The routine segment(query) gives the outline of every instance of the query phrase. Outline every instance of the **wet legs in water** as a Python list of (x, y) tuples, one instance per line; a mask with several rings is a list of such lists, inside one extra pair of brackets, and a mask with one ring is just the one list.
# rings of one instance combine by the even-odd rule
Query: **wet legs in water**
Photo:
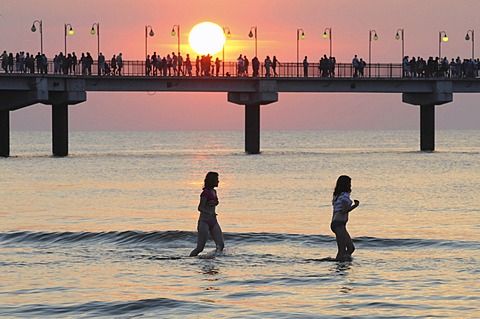
[(335, 231), (337, 244), (338, 248), (338, 252), (336, 258), (338, 260), (346, 260), (350, 258), (351, 258), (352, 253), (355, 251), (355, 247), (351, 238), (345, 226), (340, 226), (335, 229)]
[(218, 223), (209, 231), (209, 225), (205, 222), (199, 221), (197, 230), (198, 230), (197, 246), (190, 254), (191, 257), (196, 256), (201, 252), (202, 252), (208, 239), (208, 234), (210, 233), (213, 239), (216, 244), (216, 248), (217, 252), (223, 251), (224, 247), (224, 243), (223, 234), (219, 224)]

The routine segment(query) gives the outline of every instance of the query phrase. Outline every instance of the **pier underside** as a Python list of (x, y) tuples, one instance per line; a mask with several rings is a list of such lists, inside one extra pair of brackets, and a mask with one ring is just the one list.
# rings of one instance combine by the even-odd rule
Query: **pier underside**
[(453, 92), (475, 93), (480, 91), (480, 81), (462, 80), (426, 79), (337, 79), (305, 78), (238, 78), (220, 79), (216, 78), (194, 79), (189, 77), (181, 78), (157, 78), (99, 77), (32, 76), (0, 76), (0, 157), (10, 157), (10, 112), (39, 103), (51, 106), (52, 118), (52, 154), (61, 157), (68, 155), (68, 131), (69, 127), (68, 106), (87, 101), (86, 91), (133, 91), (137, 92), (158, 91), (191, 92), (228, 92), (228, 102), (245, 106), (245, 152), (249, 154), (260, 154), (261, 107), (278, 101), (278, 92), (315, 92), (319, 93), (326, 92), (359, 93), (363, 92), (394, 93), (402, 93), (402, 102), (420, 106), (420, 150), (425, 151), (435, 151), (435, 107), (453, 101)]
[[(49, 91), (45, 81), (35, 82), (39, 85), (34, 86), (32, 90), (24, 91), (18, 90), (0, 91), (0, 156), (5, 157), (10, 157), (10, 112), (39, 103), (52, 106), (52, 152), (54, 156), (64, 157), (68, 155), (68, 106), (80, 103), (86, 101), (86, 93), (83, 89), (82, 81), (74, 80), (70, 83), (66, 82), (65, 87), (69, 89), (68, 91)], [(62, 87), (60, 84), (54, 83), (55, 86)], [(31, 87), (33, 82), (30, 82)]]

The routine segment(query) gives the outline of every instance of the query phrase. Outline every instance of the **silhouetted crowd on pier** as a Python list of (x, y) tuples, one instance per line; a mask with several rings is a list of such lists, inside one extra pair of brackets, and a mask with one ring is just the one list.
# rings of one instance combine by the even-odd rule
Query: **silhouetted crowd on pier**
[[(189, 54), (184, 57), (179, 53), (172, 52), (171, 54), (161, 55), (154, 52), (143, 61), (129, 61), (135, 68), (134, 75), (157, 76), (223, 76), (252, 77), (300, 76), (299, 68), (303, 66), (303, 77), (315, 76), (326, 77), (365, 77), (365, 67), (375, 67), (380, 64), (368, 65), (363, 59), (355, 55), (350, 66), (346, 64), (337, 64), (335, 57), (323, 55), (317, 63), (311, 65), (305, 57), (302, 63), (297, 63), (284, 64), (281, 73), (279, 69), (282, 65), (275, 55), (271, 58), (268, 54), (263, 61), (254, 56), (250, 61), (246, 55), (240, 54), (235, 62), (230, 62), (226, 69), (223, 61), (208, 54), (191, 58)], [(89, 52), (81, 53), (79, 57), (74, 52), (65, 54), (61, 52), (55, 55), (53, 59), (48, 60), (45, 54), (39, 52), (35, 55), (21, 51), (15, 54), (4, 51), (0, 58), (2, 68), (5, 73), (36, 73), (45, 74), (49, 73), (68, 75), (92, 75), (92, 70), (99, 76), (119, 76), (124, 75), (125, 64), (122, 53), (114, 55), (109, 60), (100, 52), (96, 61)], [(420, 78), (441, 77), (452, 78), (475, 77), (479, 76), (480, 59), (463, 59), (459, 57), (450, 59), (430, 57), (426, 60), (421, 57), (413, 57), (405, 56), (401, 64), (402, 77)], [(144, 72), (139, 71), (139, 67), (144, 68)], [(132, 75), (131, 71), (127, 71), (127, 75)], [(340, 69), (341, 65), (341, 74), (336, 74)], [(295, 65), (297, 71), (292, 70)], [(313, 71), (318, 68), (318, 73)], [(309, 71), (315, 74), (309, 75)]]
[(222, 66), (218, 56), (214, 62), (212, 60), (213, 57), (209, 54), (196, 57), (195, 61), (192, 61), (189, 54), (186, 54), (185, 60), (179, 51), (178, 55), (174, 52), (163, 57), (155, 52), (151, 56), (147, 55), (145, 62), (145, 76), (193, 76), (194, 72), (196, 76), (211, 76), (215, 75), (218, 76)]
[[(162, 57), (155, 52), (151, 56), (147, 55), (145, 63), (145, 76), (194, 76), (219, 76), (221, 72), (223, 76), (233, 76), (230, 72), (224, 72), (224, 63), (217, 57), (213, 62), (213, 57), (209, 54), (196, 57), (195, 61), (192, 61), (188, 53), (184, 59), (180, 53), (177, 55), (173, 52)], [(237, 76), (249, 76), (249, 67), (252, 67), (252, 77), (259, 76), (260, 64), (259, 58), (254, 57), (250, 62), (246, 55), (240, 54), (236, 61), (236, 68)], [(270, 76), (272, 70), (274, 76), (278, 76), (276, 67), (281, 64), (274, 55), (273, 60), (267, 55), (264, 64), (266, 71), (266, 77)]]
[(22, 52), (16, 53), (15, 57), (12, 53), (7, 53), (5, 50), (1, 56), (1, 66), (5, 73), (35, 73), (35, 71), (38, 73), (48, 73), (48, 62), (45, 54), (38, 53), (35, 57), (33, 54)]
[[(80, 58), (73, 52), (66, 55), (61, 52), (52, 59), (54, 60), (48, 61), (46, 55), (39, 52), (35, 55), (22, 51), (15, 54), (5, 52), (0, 56), (1, 66), (5, 73), (32, 73), (49, 74), (49, 64), (53, 64), (53, 74), (76, 75), (92, 75), (92, 67), (95, 62), (93, 58), (89, 52), (81, 54)], [(106, 60), (102, 53), (100, 53), (97, 60), (97, 75), (122, 75), (123, 62), (122, 53), (112, 56), (111, 60)]]
[(427, 61), (420, 57), (414, 58), (416, 57), (409, 58), (409, 56), (405, 56), (402, 61), (403, 77), (417, 77), (421, 78), (440, 77), (456, 78), (463, 77), (477, 77), (480, 64), (480, 59), (462, 59), (458, 56), (456, 59), (452, 58), (450, 62), (446, 57), (442, 58), (437, 58), (429, 57)]

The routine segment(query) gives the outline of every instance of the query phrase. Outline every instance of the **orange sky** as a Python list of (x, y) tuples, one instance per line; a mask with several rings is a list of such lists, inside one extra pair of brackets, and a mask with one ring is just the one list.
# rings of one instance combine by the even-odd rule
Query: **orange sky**
[[(177, 39), (169, 34), (174, 24), (181, 25), (181, 53), (193, 53), (187, 42), (190, 29), (199, 22), (210, 21), (229, 28), (232, 34), (225, 48), (226, 60), (234, 60), (240, 53), (252, 57), (254, 53), (254, 40), (247, 36), (251, 26), (258, 26), (258, 52), (261, 60), (267, 55), (276, 55), (280, 61), (296, 62), (296, 29), (302, 28), (308, 38), (300, 42), (300, 56), (308, 55), (310, 61), (316, 61), (329, 50), (329, 41), (321, 38), (326, 27), (333, 28), (333, 54), (339, 62), (350, 62), (355, 53), (368, 60), (369, 30), (376, 30), (380, 40), (372, 43), (372, 62), (399, 62), (401, 57), (401, 42), (394, 39), (397, 28), (405, 28), (405, 54), (425, 57), (438, 55), (438, 33), (445, 30), (450, 41), (442, 44), (442, 55), (449, 57), (471, 57), (471, 43), (464, 40), (467, 29), (480, 29), (480, 0), (447, 1), (389, 0), (338, 0), (332, 1), (298, 0), (244, 1), (190, 0), (177, 1), (149, 0), (85, 0), (72, 2), (53, 0), (27, 0), (19, 2), (11, 1), (0, 4), (0, 27), (2, 34), (0, 49), (10, 52), (24, 51), (37, 52), (40, 48), (40, 34), (30, 32), (33, 20), (43, 20), (44, 51), (50, 58), (64, 49), (64, 23), (70, 23), (75, 30), (75, 34), (67, 37), (68, 51), (97, 53), (97, 38), (89, 33), (93, 23), (100, 23), (100, 50), (108, 57), (122, 52), (125, 60), (144, 60), (145, 25), (151, 25), (156, 35), (149, 39), (149, 52), (157, 51), (165, 54), (176, 50)], [(228, 104), (226, 94), (172, 93), (88, 93), (88, 101), (70, 108), (70, 130), (243, 130), (244, 120), (243, 106)], [(262, 108), (262, 129), (418, 129), (419, 112), (417, 107), (401, 103), (401, 94), (280, 94), (278, 102)], [(437, 129), (459, 128), (478, 129), (480, 110), (477, 104), (478, 95), (455, 94), (453, 103), (436, 108)], [(12, 129), (50, 130), (50, 109), (42, 105), (11, 112)]]

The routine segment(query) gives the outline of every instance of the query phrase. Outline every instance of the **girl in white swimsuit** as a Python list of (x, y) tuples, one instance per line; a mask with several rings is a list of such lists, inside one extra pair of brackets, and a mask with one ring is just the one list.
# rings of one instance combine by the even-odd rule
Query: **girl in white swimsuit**
[(338, 178), (333, 195), (332, 203), (333, 207), (333, 212), (332, 221), (330, 226), (332, 231), (335, 232), (338, 251), (336, 259), (341, 261), (350, 259), (355, 249), (352, 239), (346, 228), (346, 225), (348, 221), (349, 212), (359, 206), (359, 200), (354, 200), (352, 206), (352, 200), (350, 199), (351, 187), (351, 177), (343, 175)]

